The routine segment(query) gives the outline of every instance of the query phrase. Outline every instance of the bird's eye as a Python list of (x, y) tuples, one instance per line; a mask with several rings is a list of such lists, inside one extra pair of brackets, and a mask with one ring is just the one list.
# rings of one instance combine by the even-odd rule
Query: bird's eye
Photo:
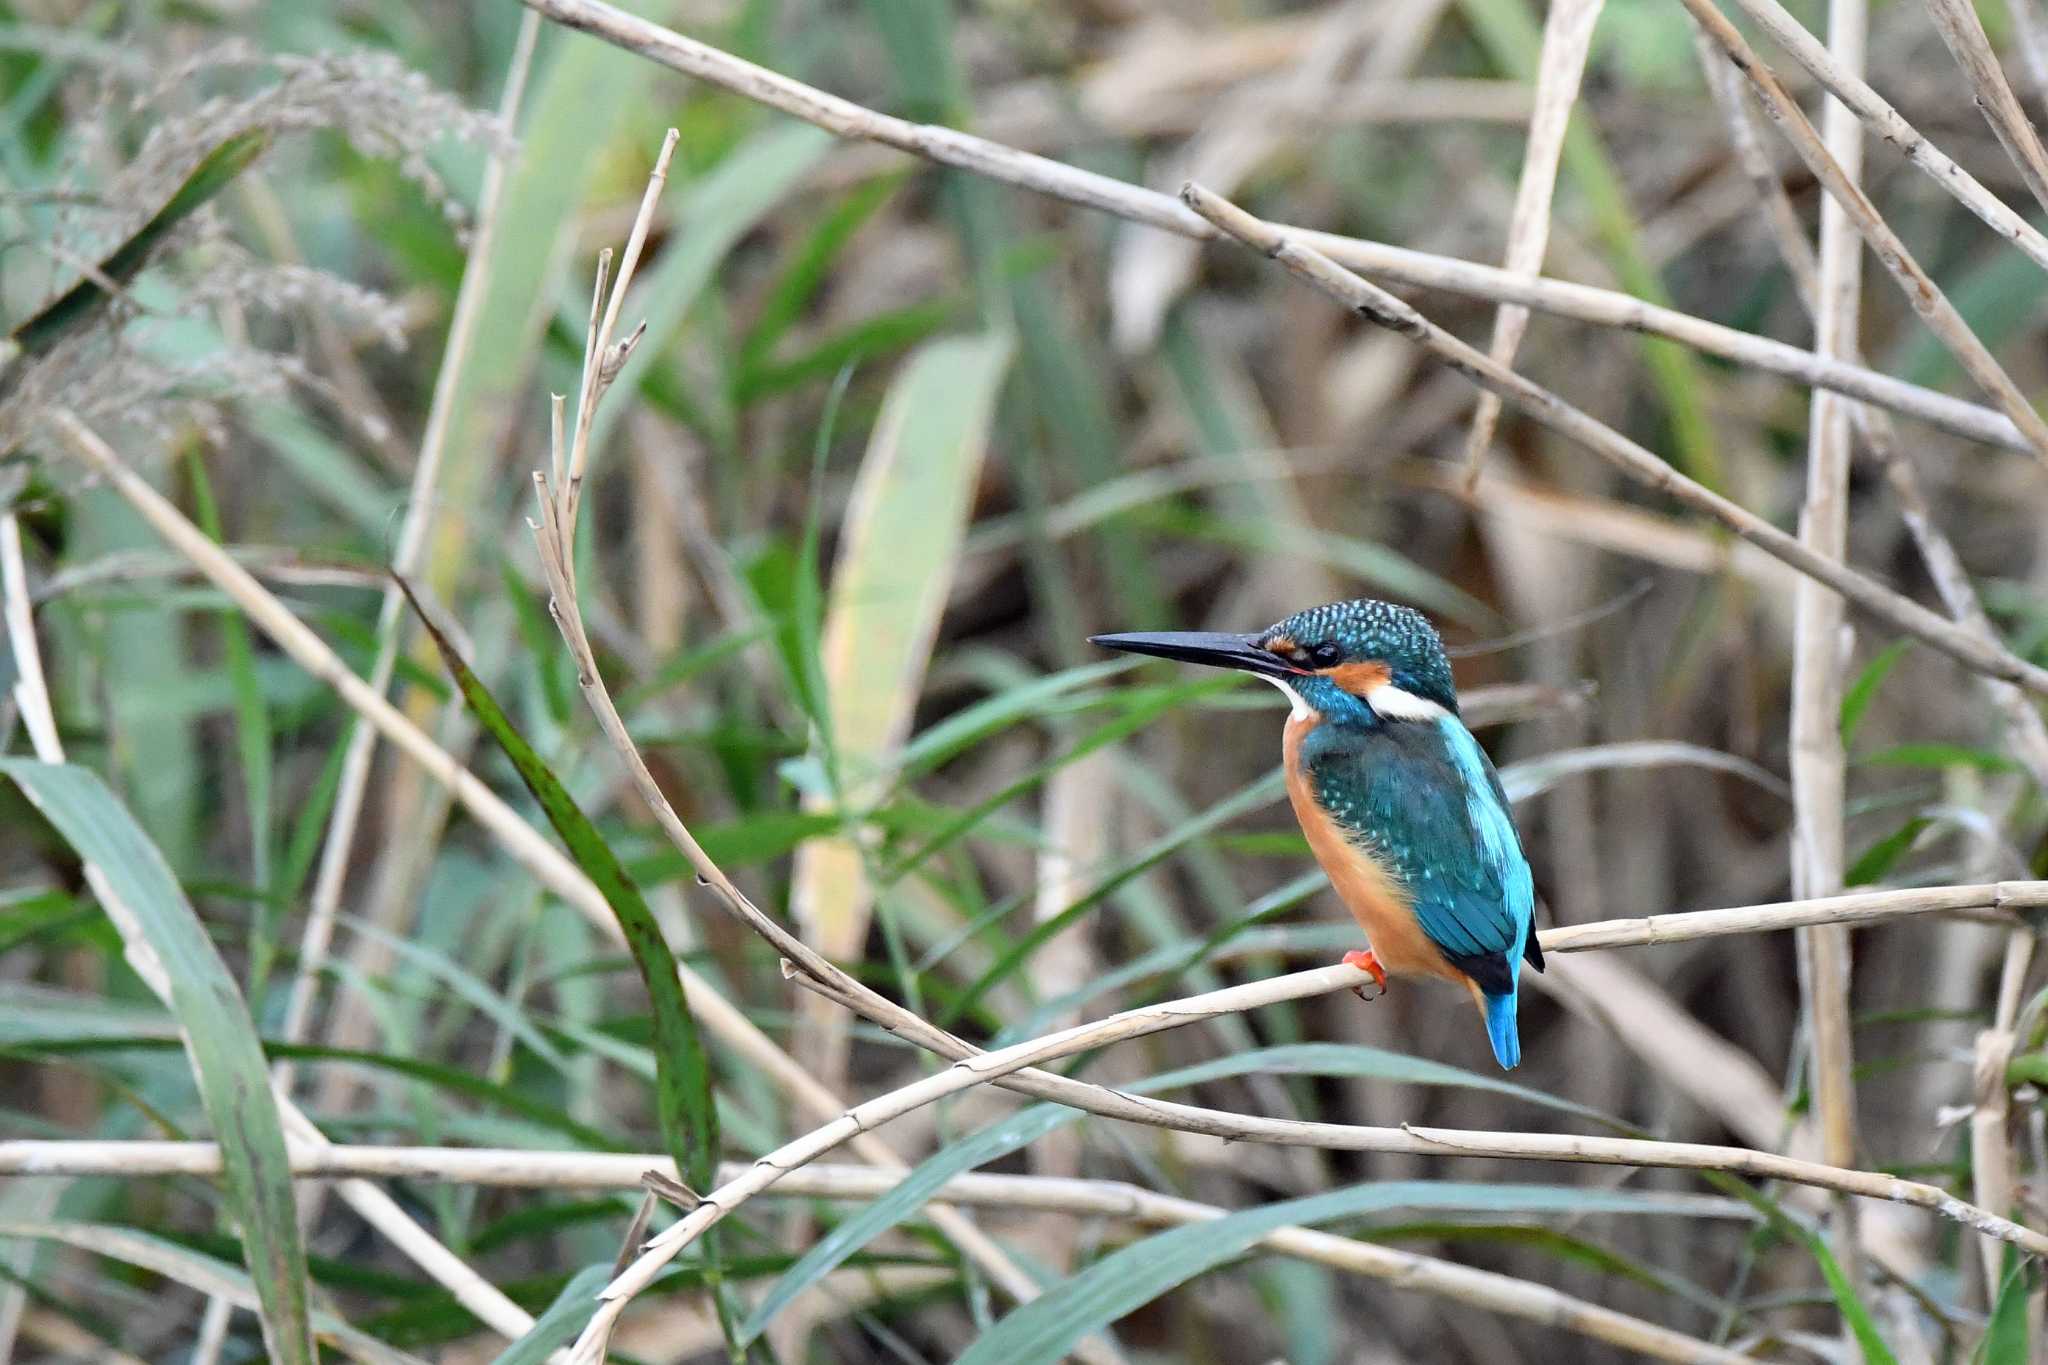
[(1318, 667), (1328, 667), (1337, 664), (1341, 658), (1341, 651), (1335, 643), (1325, 642), (1313, 647), (1310, 652), (1311, 662)]

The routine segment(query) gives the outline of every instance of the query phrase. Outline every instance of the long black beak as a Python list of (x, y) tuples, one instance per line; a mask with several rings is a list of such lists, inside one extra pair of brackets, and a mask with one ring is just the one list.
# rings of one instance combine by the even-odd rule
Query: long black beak
[(1289, 677), (1301, 672), (1259, 645), (1260, 636), (1210, 632), (1158, 632), (1109, 634), (1090, 637), (1090, 643), (1109, 649), (1243, 671), (1270, 677)]

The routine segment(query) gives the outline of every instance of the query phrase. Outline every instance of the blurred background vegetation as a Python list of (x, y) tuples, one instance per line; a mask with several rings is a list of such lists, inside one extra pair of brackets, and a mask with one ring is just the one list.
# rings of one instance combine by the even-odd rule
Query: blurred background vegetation
[[(416, 539), (415, 575), (508, 715), (634, 873), (676, 953), (849, 1102), (915, 1078), (931, 1061), (780, 978), (774, 953), (723, 914), (652, 824), (580, 700), (526, 530), (552, 393), (575, 393), (597, 250), (623, 242), (665, 128), (681, 138), (625, 318), (648, 326), (594, 430), (580, 594), (607, 679), (677, 810), (736, 882), (875, 987), (976, 1041), (1014, 1041), (1118, 1009), (1316, 963), (1357, 944), (1281, 800), (1271, 690), (1093, 653), (1090, 631), (1183, 626), (1243, 630), (1342, 596), (1391, 597), (1437, 618), (1511, 793), (1552, 924), (1787, 899), (1792, 577), (1509, 412), (1474, 490), (1461, 483), (1472, 388), (1246, 254), (1194, 244), (808, 128), (587, 38), (540, 26), (512, 127), (495, 118), (530, 20), (517, 4), (10, 1), (0, 16), (0, 306), (16, 347), (0, 421), (58, 731), (166, 858), (306, 1113), (337, 1143), (660, 1151), (648, 1001), (618, 943), (544, 889), (419, 766), (377, 747), (354, 840), (327, 854), (356, 717), (73, 460), (42, 419), (74, 410), (363, 674), (398, 639), (394, 702), (544, 830), (540, 811), (387, 592), (386, 566)], [(646, 0), (638, 12), (822, 89), (1171, 192), (1190, 173), (1277, 220), (1498, 264), (1522, 161), (1544, 14), (1527, 0), (1332, 0), (1328, 3)], [(1006, 1140), (1016, 1099), (981, 1089), (882, 1130), (905, 1161), (968, 1149), (998, 1170), (1127, 1181), (1235, 1210), (1375, 1181), (1458, 1181), (1428, 1206), (1337, 1218), (1330, 1230), (1531, 1280), (1767, 1359), (1853, 1359), (1839, 1322), (1861, 1312), (1900, 1361), (1970, 1360), (1993, 1310), (1974, 1236), (1889, 1206), (1860, 1210), (1871, 1259), (1833, 1290), (1807, 1236), (1814, 1200), (1658, 1202), (1711, 1188), (1680, 1174), (1235, 1145), (1089, 1119)], [(1657, 1136), (1807, 1151), (1806, 1049), (1791, 937), (1767, 934), (1574, 959), (1523, 1006), (1524, 1065), (1504, 1089), (1463, 1001), (1421, 985), (1232, 1017), (1081, 1058), (1078, 1074), (1179, 1097), (1273, 1117)], [(1544, 270), (1804, 346), (1812, 332), (1673, 0), (1606, 0), (1565, 150)], [(134, 974), (67, 838), (10, 787), (0, 828), (0, 1139), (187, 1138), (210, 1131), (169, 1015)], [(862, 1202), (759, 1201), (647, 1295), (614, 1342), (624, 1360), (947, 1361), (1009, 1310), (973, 1258), (906, 1198), (832, 1265), (797, 1258)], [(18, 1359), (252, 1360), (266, 1352), (255, 1315), (207, 1308), (244, 1249), (211, 1180), (103, 1177), (0, 1182), (0, 1327)], [(1913, 886), (2041, 876), (2048, 813), (1972, 679), (1947, 658), (1869, 629), (1845, 645), (1849, 883)], [(1626, 1359), (1616, 1348), (1301, 1260), (1256, 1254), (1160, 1294), (1101, 1341), (1134, 1362)], [(1858, 1162), (1969, 1192), (1973, 1038), (1989, 1024), (2007, 930), (1926, 917), (1854, 938)], [(1517, 367), (1768, 519), (1792, 527), (1805, 481), (1806, 389), (1626, 332), (1537, 315)], [(2048, 663), (2048, 502), (2031, 459), (1904, 420), (1901, 439), (2006, 642)], [(397, 1180), (387, 1189), (434, 1236), (534, 1314), (619, 1250), (637, 1195)], [(348, 1206), (309, 1200), (304, 1245), (315, 1304), (354, 1327), (347, 1354), (489, 1361), (506, 1344)], [(1873, 139), (1869, 193), (2028, 394), (2048, 383), (2041, 271)], [(2008, 203), (2027, 197), (1921, 7), (1885, 2), (1872, 13), (1872, 83)], [(1114, 1217), (992, 1208), (973, 1215), (1028, 1274), (1051, 1286), (1148, 1233)], [(724, 1155), (744, 1161), (815, 1124), (758, 1067), (709, 1035)], [(1873, 369), (1975, 399), (1967, 380), (1874, 267), (1860, 335)], [(1883, 479), (1859, 467), (1850, 489), (1851, 560), (1919, 599), (1935, 594)], [(2030, 1003), (2013, 1073), (2019, 1214), (2034, 1219), (2048, 1141), (2031, 1076), (2048, 1077)], [(331, 951), (310, 960), (304, 934), (323, 855), (340, 894)], [(259, 133), (261, 157), (160, 218), (223, 146)], [(1435, 321), (1476, 340), (1492, 325), (1487, 301), (1410, 292)], [(1980, 10), (2031, 111), (2042, 105), (2003, 3)], [(1765, 125), (1762, 140), (1809, 234), (1820, 192)], [(99, 295), (46, 340), (50, 304), (83, 277)], [(78, 1228), (147, 1232), (158, 1260), (131, 1257)], [(779, 1309), (749, 1348), (728, 1336), (775, 1285)], [(481, 224), (492, 157), (504, 167), (495, 221)], [(414, 487), (422, 443), (439, 442), (439, 477)], [(449, 347), (459, 289), (476, 323)]]

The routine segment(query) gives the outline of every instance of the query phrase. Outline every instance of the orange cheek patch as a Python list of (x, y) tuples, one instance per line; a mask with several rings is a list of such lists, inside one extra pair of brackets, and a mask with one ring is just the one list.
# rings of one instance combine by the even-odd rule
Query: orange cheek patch
[(1343, 690), (1355, 696), (1363, 697), (1372, 690), (1388, 683), (1391, 678), (1391, 670), (1385, 663), (1369, 661), (1344, 663), (1320, 672)]
[(1292, 655), (1298, 651), (1298, 645), (1292, 638), (1282, 634), (1275, 634), (1262, 642), (1262, 647), (1271, 653), (1284, 656)]

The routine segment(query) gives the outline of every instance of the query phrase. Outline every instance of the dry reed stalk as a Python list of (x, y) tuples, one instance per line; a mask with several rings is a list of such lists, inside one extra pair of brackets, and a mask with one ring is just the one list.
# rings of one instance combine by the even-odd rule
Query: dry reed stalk
[(1819, 290), (1818, 269), (1814, 246), (1784, 189), (1779, 170), (1765, 148), (1745, 100), (1745, 84), (1740, 74), (1702, 28), (1688, 15), (1696, 56), (1712, 100), (1723, 121), (1739, 165), (1764, 210), (1769, 234), (1809, 314)]
[[(1937, 523), (1914, 462), (1905, 454), (1899, 435), (1886, 414), (1867, 406), (1851, 405), (1851, 419), (1860, 438), (1883, 470), (1929, 575), (1952, 619), (1989, 642), (1999, 640), (1998, 632), (1980, 602), (1974, 584), (1953, 543)], [(1739, 77), (1702, 31), (1698, 33), (1702, 64), (1729, 129), (1731, 141), (1762, 201), (1782, 260), (1795, 279), (1802, 305), (1813, 314), (1818, 296), (1818, 268), (1813, 245), (1805, 239), (1781, 182), (1758, 143), (1740, 95)], [(2017, 758), (2040, 788), (2048, 791), (2048, 722), (2017, 688), (1986, 677), (1979, 682), (2004, 721)]]
[[(1569, 123), (1577, 98), (1593, 33), (1605, 0), (1556, 0), (1546, 15), (1535, 90), (1535, 102), (1510, 220), (1504, 268), (1523, 277), (1539, 277), (1548, 242), (1553, 194)], [(1481, 391), (1468, 433), (1465, 451), (1466, 486), (1478, 483), (1484, 456), (1492, 442), (1501, 407), (1500, 397), (1490, 391)], [(1497, 310), (1487, 355), (1502, 366), (1510, 366), (1531, 318), (1527, 307), (1506, 304)]]
[[(550, 19), (854, 141), (871, 142), (1180, 236), (1214, 241), (1219, 231), (1173, 197), (955, 130), (887, 116), (763, 68), (596, 0), (524, 0)], [(1873, 402), (1975, 440), (2029, 453), (2037, 449), (2013, 422), (1996, 411), (1617, 292), (1555, 280), (1526, 278), (1496, 267), (1313, 230), (1281, 229), (1342, 265), (1409, 286), (1439, 289), (1498, 304), (1513, 304), (1578, 321), (1661, 336), (1711, 355)]]
[[(1623, 921), (1543, 930), (1545, 951), (1562, 952), (1689, 941), (1708, 936), (1789, 928), (1812, 922), (1869, 923), (1904, 915), (1973, 913), (1991, 908), (2048, 905), (2048, 883), (2005, 883), (1966, 887), (1867, 893), (1821, 901), (1735, 908)], [(998, 1079), (1000, 1087), (1111, 1118), (1229, 1140), (1415, 1155), (1429, 1152), (1396, 1129), (1271, 1119), (1134, 1096), (1053, 1073), (1025, 1071)], [(975, 1056), (979, 1050), (887, 1000), (872, 1001), (873, 993), (840, 973), (843, 985), (828, 973), (795, 976), (798, 984), (830, 997), (919, 1046), (952, 1060)]]
[[(495, 1332), (515, 1340), (530, 1328), (534, 1319), (430, 1235), (379, 1187), (364, 1180), (347, 1180), (338, 1189), (345, 1202)], [(10, 511), (0, 515), (0, 593), (4, 593), (5, 624), (17, 674), (13, 693), (38, 760), (62, 764), (66, 758), (50, 704), (34, 629), (17, 517)], [(168, 1007), (172, 989), (165, 967), (133, 914), (98, 867), (88, 861), (83, 868), (88, 886), (120, 935), (126, 960), (153, 994)], [(318, 1146), (327, 1144), (324, 1135), (295, 1107), (280, 1086), (276, 1100), (287, 1137)], [(192, 533), (208, 546), (213, 543), (194, 527)]]
[[(1870, 130), (1897, 149), (1979, 219), (2044, 268), (2048, 268), (2048, 239), (1915, 129), (1855, 71), (1839, 61), (1820, 40), (1774, 0), (1736, 0), (1739, 7), (1841, 103), (1857, 114)], [(1690, 0), (1686, 6), (1705, 22), (1700, 9)]]
[(1937, 29), (1975, 92), (1975, 102), (2039, 205), (2048, 209), (2048, 152), (2007, 79), (1971, 0), (1927, 0), (1927, 7)]
[[(2018, 926), (2009, 934), (2005, 967), (1993, 1028), (1981, 1033), (1975, 1044), (1975, 1110), (1971, 1123), (1974, 1193), (1979, 1204), (1992, 1209), (2008, 1208), (2013, 1187), (2002, 1057), (2010, 1056), (2021, 981), (2033, 953), (2034, 931)], [(1953, 544), (1936, 521), (1914, 465), (1885, 413), (1855, 405), (1849, 414), (1862, 440), (1884, 471), (1905, 522), (1946, 608), (1959, 625), (1988, 641), (1999, 637)], [(1810, 313), (1817, 313), (1821, 296), (1812, 246), (1796, 231), (1797, 221), (1778, 179), (1757, 147), (1745, 110), (1733, 89), (1735, 73), (1701, 32), (1702, 61), (1730, 129), (1732, 140), (1765, 204), (1781, 256), (1800, 286), (1799, 295)], [(1980, 678), (1980, 684), (2006, 725), (2009, 744), (2038, 787), (2048, 788), (2048, 722), (2021, 691), (1995, 679)], [(1973, 11), (1967, 18), (1952, 16), (1943, 26), (1953, 51), (1983, 41)], [(1997, 1256), (1982, 1257), (1988, 1301), (1995, 1300), (2001, 1268)], [(1939, 22), (1949, 0), (1928, 0)], [(1842, 351), (1842, 358), (1854, 362), (1859, 357), (1853, 348)], [(2020, 111), (2017, 115), (2029, 139), (2033, 131)], [(1987, 106), (1986, 116), (1996, 124), (1999, 117)], [(2024, 29), (2024, 17), (2015, 11), (2015, 22)], [(1831, 101), (1829, 115), (1841, 107)]]
[[(2036, 456), (2048, 462), (2048, 428), (2006, 372), (1872, 204), (1775, 75), (1711, 0), (1682, 0), (1700, 27), (1750, 81), (1766, 112), (1891, 275), (1915, 311), (1959, 364), (2025, 435)], [(1753, 10), (1774, 5), (1774, 0), (1746, 0)], [(1839, 72), (1841, 66), (1829, 58), (1830, 68)], [(2048, 266), (2048, 251), (2040, 259)]]
[(1279, 262), (1293, 274), (1358, 314), (1421, 345), (1435, 358), (1473, 382), (1496, 391), (1540, 423), (1568, 437), (1642, 483), (1720, 521), (1740, 537), (1831, 588), (1870, 613), (1978, 670), (2048, 694), (2047, 672), (1811, 548), (1732, 501), (1683, 476), (1646, 449), (1541, 386), (1501, 366), (1431, 322), (1412, 307), (1340, 265), (1291, 234), (1192, 184), (1182, 197), (1237, 241)]
[[(1834, 895), (1843, 888), (1847, 763), (1840, 722), (1848, 648), (1843, 601), (1804, 579), (1795, 594), (1792, 709), (1789, 743), (1794, 812), (1790, 859), (1793, 894), (1802, 898)], [(1801, 1002), (1808, 1030), (1809, 1067), (1824, 1160), (1837, 1165), (1856, 1164), (1850, 957), (1847, 933), (1839, 924), (1804, 928), (1796, 934)], [(1852, 405), (1837, 394), (1815, 393), (1810, 410), (1806, 488), (1799, 526), (1801, 540), (1820, 555), (1846, 562)], [(1844, 197), (1828, 196), (1821, 204), (1814, 311), (1816, 353), (1846, 359), (1858, 356), (1862, 246), (1851, 207)], [(1862, 176), (1863, 128), (1851, 109), (1830, 98), (1823, 109), (1824, 147), (1853, 189)], [(1859, 72), (1864, 67), (1868, 21), (1865, 0), (1830, 0), (1829, 53), (1846, 71)], [(1837, 1260), (1853, 1284), (1859, 1280), (1854, 1217), (1845, 1197), (1833, 1201), (1830, 1234)]]
[[(2048, 1236), (1959, 1200), (1934, 1186), (1882, 1173), (1846, 1170), (1738, 1147), (1573, 1134), (1506, 1133), (1421, 1127), (1379, 1128), (1333, 1124), (1301, 1124), (1328, 1133), (1328, 1149), (1447, 1156), (1511, 1157), (1535, 1161), (1729, 1172), (1848, 1192), (1930, 1210), (2038, 1256), (2048, 1255)], [(419, 1147), (345, 1146), (308, 1142), (293, 1134), (288, 1145), (292, 1170), (299, 1176), (434, 1180), (477, 1185), (574, 1190), (636, 1187), (646, 1172), (672, 1172), (665, 1155)], [(218, 1168), (217, 1150), (211, 1143), (0, 1140), (0, 1175), (205, 1175)], [(955, 1177), (945, 1191), (960, 1190), (960, 1202), (1052, 1208), (1075, 1207), (1074, 1196), (1056, 1191), (1118, 1183), (975, 1174)], [(784, 1171), (767, 1184), (792, 1197), (873, 1198), (893, 1188), (900, 1172), (808, 1162)], [(1148, 1008), (1197, 1010), (1181, 1023), (1207, 1017), (1223, 995), (1254, 996), (1247, 1008), (1349, 988), (1352, 978), (1320, 984), (1310, 979), (1351, 970), (1334, 965)], [(720, 1170), (721, 1185), (748, 1177), (760, 1163), (726, 1162)], [(1013, 1053), (1052, 1045), (1043, 1037), (1005, 1051)], [(1049, 1036), (1061, 1039), (1125, 1017)], [(915, 1083), (927, 1087), (958, 1067)]]
[[(1266, 1236), (1260, 1247), (1460, 1304), (1542, 1323), (1657, 1359), (1737, 1363), (1751, 1358), (1527, 1281), (1312, 1229), (1287, 1227)], [(637, 1190), (649, 1171), (675, 1177), (673, 1162), (663, 1154), (498, 1151), (446, 1148), (335, 1147), (319, 1149), (294, 1146), (288, 1152), (294, 1174), (305, 1178), (355, 1176), (555, 1190)], [(1120, 1181), (972, 1173), (952, 1177), (936, 1193), (941, 1200), (997, 1210), (1060, 1213), (1168, 1226), (1210, 1221), (1232, 1212)], [(19, 1176), (207, 1177), (219, 1170), (218, 1148), (207, 1142), (0, 1142), (0, 1174)], [(896, 1174), (873, 1167), (816, 1163), (789, 1173), (765, 1194), (769, 1197), (870, 1201), (887, 1195), (897, 1184)], [(1701, 1216), (1743, 1216), (1746, 1209), (1717, 1197), (1701, 1196)], [(748, 1167), (730, 1161), (721, 1167), (720, 1181), (737, 1179)]]

